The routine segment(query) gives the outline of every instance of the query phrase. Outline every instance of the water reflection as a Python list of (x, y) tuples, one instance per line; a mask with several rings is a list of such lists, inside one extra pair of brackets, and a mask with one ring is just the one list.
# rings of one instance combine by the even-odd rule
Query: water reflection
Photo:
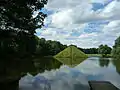
[(99, 61), (99, 65), (102, 67), (108, 67), (111, 62), (113, 66), (114, 64), (115, 69), (116, 67), (116, 71), (119, 75), (120, 73), (120, 59), (116, 58), (111, 58), (113, 59), (109, 58), (100, 58)]
[(44, 72), (45, 70), (49, 70), (48, 71), (52, 69), (56, 69), (60, 67), (60, 66), (63, 64), (55, 59), (56, 58), (50, 57), (38, 57), (33, 60), (34, 61), (34, 65), (36, 69), (36, 71), (32, 72), (31, 73), (31, 74), (35, 74), (36, 75), (38, 73)]
[[(32, 76), (28, 74), (27, 76), (23, 77), (20, 81), (20, 90), (81, 90), (79, 89), (84, 90), (89, 90), (89, 87), (88, 82), (84, 75), (79, 71), (76, 70), (72, 68), (70, 68), (67, 66), (63, 66), (65, 65), (61, 66), (59, 69), (48, 71), (43, 72), (45, 73), (40, 73), (35, 76)], [(43, 88), (45, 87), (47, 87), (45, 86), (50, 87), (45, 89)], [(37, 77), (37, 81), (36, 79)]]
[(107, 68), (110, 62), (109, 58), (100, 58), (99, 60), (99, 64), (101, 67), (105, 67), (106, 66)]
[[(79, 63), (78, 65), (71, 68), (67, 64), (63, 65), (58, 63), (61, 63), (56, 60), (57, 61), (49, 61), (51, 59), (46, 59), (44, 62), (48, 61), (49, 62), (47, 64), (43, 64), (39, 62), (40, 63), (37, 67), (39, 72), (43, 72), (41, 73), (36, 74), (38, 75), (33, 76), (29, 74), (21, 79), (20, 82), (20, 90), (45, 90), (43, 85), (46, 85), (47, 82), (47, 86), (51, 88), (48, 89), (55, 90), (89, 90), (89, 86), (88, 81), (90, 80), (107, 81), (108, 81), (115, 85), (116, 87), (120, 88), (120, 75), (118, 74), (120, 71), (120, 60), (113, 60), (109, 58), (107, 59), (104, 58), (104, 59), (97, 57), (91, 57), (87, 59), (80, 63), (80, 62), (78, 59)], [(69, 59), (63, 60), (62, 58), (62, 62), (63, 61), (69, 60), (70, 61)], [(58, 69), (51, 69), (53, 68), (60, 68)], [(44, 69), (44, 68), (46, 68), (45, 72)], [(39, 60), (43, 60), (45, 59), (41, 59)], [(35, 61), (37, 61), (36, 59)], [(77, 61), (76, 59), (75, 61)], [(50, 66), (49, 64), (50, 62)], [(44, 70), (41, 70), (42, 69)]]
[(75, 58), (56, 58), (57, 60), (64, 64), (69, 66), (70, 67), (74, 67), (78, 65), (84, 61), (85, 60), (87, 59), (85, 58), (77, 58), (73, 57)]
[(0, 73), (1, 71), (0, 76), (0, 81), (3, 81), (14, 80), (18, 79), (22, 76), (26, 75), (27, 72), (32, 72), (36, 70), (36, 69), (33, 63), (32, 58), (24, 58), (22, 59), (23, 58), (19, 59), (7, 60), (7, 62), (6, 62), (2, 60), (1, 59), (0, 66)]
[(113, 58), (112, 62), (113, 64), (116, 68), (116, 72), (120, 75), (120, 59), (116, 58)]
[(77, 48), (71, 45), (72, 46), (70, 46), (62, 51), (53, 57), (64, 64), (69, 66), (72, 67), (73, 67), (79, 64), (88, 58), (88, 56), (80, 50)]

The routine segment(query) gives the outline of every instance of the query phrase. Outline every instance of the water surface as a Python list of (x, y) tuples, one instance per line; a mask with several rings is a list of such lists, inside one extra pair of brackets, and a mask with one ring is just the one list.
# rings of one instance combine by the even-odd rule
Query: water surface
[[(19, 85), (20, 83), (20, 90), (89, 90), (89, 86), (88, 81), (91, 80), (105, 81), (109, 81), (117, 87), (120, 88), (120, 60), (114, 60), (110, 58), (104, 59), (97, 57), (91, 57), (82, 62), (77, 65), (74, 65), (71, 67), (68, 65), (61, 64), (55, 60), (48, 60), (53, 61), (49, 64), (45, 64), (45, 67), (44, 67), (46, 70), (42, 72), (37, 74), (38, 75), (33, 76), (29, 74), (25, 76), (22, 78), (21, 79)], [(40, 67), (40, 64), (37, 65)], [(42, 69), (40, 68), (39, 68), (40, 70)], [(47, 68), (48, 67), (50, 68)]]

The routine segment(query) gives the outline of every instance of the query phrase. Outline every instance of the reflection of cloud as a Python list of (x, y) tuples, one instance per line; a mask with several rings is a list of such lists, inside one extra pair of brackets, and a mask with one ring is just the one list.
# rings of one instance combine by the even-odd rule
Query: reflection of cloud
[[(43, 72), (45, 73), (40, 73), (34, 77), (33, 77), (30, 75), (28, 75), (24, 77), (20, 80), (20, 87), (21, 89), (19, 90), (29, 90), (27, 89), (31, 88), (35, 90), (41, 89), (42, 90), (41, 86), (39, 85), (41, 84), (47, 84), (47, 86), (49, 86), (49, 84), (50, 83), (51, 86), (51, 90), (75, 90), (73, 89), (79, 90), (80, 87), (83, 90), (89, 90), (89, 87), (88, 82), (82, 73), (78, 71), (68, 67), (69, 66), (63, 66), (59, 69), (48, 71)], [(38, 80), (34, 80), (37, 78), (39, 78)], [(49, 82), (48, 84), (45, 82)], [(24, 86), (23, 84), (24, 82)]]
[[(81, 90), (89, 90), (88, 80), (94, 80), (105, 81), (109, 81), (113, 84), (119, 88), (120, 88), (120, 76), (116, 71), (115, 67), (112, 64), (110, 60), (110, 65), (109, 63), (108, 67), (100, 67), (99, 64), (99, 58), (95, 57), (91, 57), (93, 58), (90, 58), (83, 62), (77, 66), (73, 68), (69, 68), (68, 66), (64, 65), (60, 67), (60, 69), (53, 70), (49, 71), (45, 71), (44, 73), (40, 73), (34, 77), (30, 75), (28, 75), (24, 77), (20, 80), (20, 90), (42, 90), (41, 87), (36, 87), (38, 88), (33, 87), (33, 82), (35, 77), (42, 78), (43, 80), (47, 80), (50, 84), (51, 86), (51, 90), (79, 90), (81, 88), (82, 88)], [(36, 83), (39, 85), (40, 83), (41, 82)], [(45, 76), (44, 77), (44, 78), (41, 77)]]
[(97, 57), (91, 57), (93, 58), (88, 58), (91, 60), (87, 60), (82, 63), (76, 67), (75, 68), (79, 71), (80, 71), (86, 76), (88, 80), (92, 80), (105, 81), (109, 81), (113, 84), (119, 88), (120, 88), (120, 83), (119, 85), (120, 81), (120, 75), (117, 73), (115, 68), (111, 62), (112, 62), (110, 59), (110, 65), (109, 63), (108, 67), (100, 67), (99, 64), (99, 58)]

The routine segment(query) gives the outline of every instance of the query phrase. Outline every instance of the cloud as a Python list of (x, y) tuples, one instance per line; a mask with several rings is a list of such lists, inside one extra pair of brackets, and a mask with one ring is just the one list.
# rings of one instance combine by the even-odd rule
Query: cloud
[(86, 0), (73, 0), (75, 1), (71, 0), (58, 0), (60, 1), (54, 0), (49, 0), (47, 5), (46, 6), (47, 9), (58, 10), (60, 10), (68, 8), (73, 8), (77, 6), (82, 4), (86, 4), (91, 3), (90, 1)]
[(68, 8), (67, 5), (65, 9), (65, 7), (59, 11), (53, 14), (52, 17), (52, 24), (57, 27), (62, 26), (63, 26), (63, 27), (67, 25), (67, 26), (72, 24), (76, 24), (87, 23), (93, 21), (102, 21), (109, 20), (120, 19), (119, 17), (120, 13), (118, 12), (120, 9), (120, 4), (119, 6), (120, 2), (114, 1), (112, 2), (108, 5), (101, 11), (96, 11), (92, 10), (93, 7), (91, 3), (86, 2), (82, 0), (81, 1), (81, 3), (75, 5), (77, 6), (73, 7), (72, 6)]
[(110, 35), (114, 37), (116, 37), (120, 36), (120, 20), (113, 20), (115, 21), (111, 21), (108, 25), (104, 26), (103, 30), (101, 31), (103, 31), (105, 35)]
[[(58, 0), (60, 1), (54, 0), (49, 0), (47, 5), (45, 7), (46, 11), (52, 12), (52, 13), (48, 15), (48, 16), (45, 20), (45, 27), (44, 27), (39, 31), (37, 31), (39, 37), (42, 37), (48, 39), (60, 41), (61, 43), (71, 45), (69, 44), (74, 44), (79, 46), (80, 47), (86, 48), (93, 47), (97, 47), (101, 44), (107, 44), (113, 47), (114, 41), (120, 34), (119, 31), (119, 23), (120, 17), (119, 19), (120, 13), (119, 14), (120, 8), (120, 2), (117, 0), (99, 0), (99, 3), (98, 0), (73, 0)], [(93, 5), (93, 3), (98, 3), (95, 5)], [(98, 7), (96, 5), (103, 5)], [(113, 25), (116, 24), (116, 26)], [(94, 9), (95, 7), (95, 11)]]
[(57, 26), (59, 28), (67, 26), (71, 24), (72, 24), (72, 19), (70, 15), (71, 15), (72, 11), (70, 10), (63, 10), (60, 12), (56, 13), (52, 15), (52, 23), (54, 27)]

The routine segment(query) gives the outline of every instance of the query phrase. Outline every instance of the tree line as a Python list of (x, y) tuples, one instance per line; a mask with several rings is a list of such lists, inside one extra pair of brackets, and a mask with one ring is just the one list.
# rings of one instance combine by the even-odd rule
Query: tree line
[[(37, 43), (36, 50), (36, 54), (35, 52), (36, 55), (47, 56), (51, 56), (55, 55), (61, 51), (68, 47), (68, 45), (65, 45), (61, 43), (58, 41), (47, 40), (44, 38), (39, 38), (36, 36)], [(72, 45), (74, 46), (85, 53), (86, 54), (98, 54), (98, 48), (86, 48), (88, 49), (84, 48), (77, 47), (76, 45)]]
[[(39, 38), (36, 36), (37, 45), (36, 46), (36, 50), (35, 54), (37, 55), (46, 56), (51, 56), (55, 55), (69, 46), (65, 45), (64, 45), (58, 41), (46, 40), (44, 39), (46, 38)], [(111, 53), (112, 48), (107, 45), (102, 45), (102, 44), (97, 48), (82, 48), (75, 45), (72, 46), (74, 46), (85, 53), (86, 54), (102, 54), (103, 57), (107, 56), (106, 55)]]
[(38, 38), (36, 35), (36, 42), (37, 42), (36, 46), (36, 50), (35, 55), (42, 56), (51, 56), (55, 55), (66, 48), (67, 48), (67, 45), (64, 45), (62, 44), (58, 41), (47, 40), (44, 38)]

